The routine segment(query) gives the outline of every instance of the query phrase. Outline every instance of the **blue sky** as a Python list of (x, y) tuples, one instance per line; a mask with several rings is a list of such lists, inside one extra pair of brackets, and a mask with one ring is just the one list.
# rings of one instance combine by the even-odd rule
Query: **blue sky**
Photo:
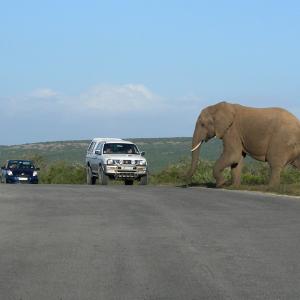
[(0, 1), (0, 101), (2, 109), (2, 124), (0, 131), (0, 144), (13, 144), (53, 140), (88, 139), (97, 136), (136, 137), (192, 136), (195, 120), (203, 107), (224, 100), (251, 106), (280, 106), (288, 109), (300, 118), (300, 58), (300, 3), (296, 1), (141, 1), (29, 1)]

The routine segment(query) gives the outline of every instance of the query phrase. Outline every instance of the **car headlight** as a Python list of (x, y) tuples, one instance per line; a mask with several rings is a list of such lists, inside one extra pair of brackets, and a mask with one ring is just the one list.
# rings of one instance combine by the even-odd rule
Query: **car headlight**
[(34, 177), (38, 175), (38, 172), (37, 171), (33, 171), (33, 175)]
[(112, 159), (108, 159), (106, 162), (107, 165), (111, 165), (115, 164), (115, 161)]
[(10, 170), (8, 170), (7, 173), (8, 176), (13, 176), (13, 172)]
[(137, 160), (136, 162), (136, 166), (137, 165), (145, 166), (146, 165), (146, 161), (144, 160)]

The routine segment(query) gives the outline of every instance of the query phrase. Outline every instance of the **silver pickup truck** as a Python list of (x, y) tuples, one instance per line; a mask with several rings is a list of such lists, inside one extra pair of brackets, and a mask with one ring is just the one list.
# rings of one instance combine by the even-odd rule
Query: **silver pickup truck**
[(145, 153), (139, 151), (138, 147), (134, 143), (120, 139), (108, 138), (94, 138), (91, 142), (87, 150), (86, 157), (86, 164), (87, 184), (95, 184), (97, 179), (100, 185), (107, 185), (110, 180), (123, 180), (126, 185), (132, 185), (136, 179), (142, 185), (148, 184), (148, 168), (146, 159), (144, 157)]

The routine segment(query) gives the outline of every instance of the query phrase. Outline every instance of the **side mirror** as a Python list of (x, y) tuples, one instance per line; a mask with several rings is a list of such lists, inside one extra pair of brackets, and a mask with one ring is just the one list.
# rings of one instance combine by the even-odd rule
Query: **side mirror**
[(97, 155), (101, 155), (101, 150), (95, 150), (95, 154)]
[(142, 151), (141, 154), (141, 156), (145, 156), (145, 151)]
[(40, 171), (40, 168), (38, 167), (34, 169), (37, 171)]

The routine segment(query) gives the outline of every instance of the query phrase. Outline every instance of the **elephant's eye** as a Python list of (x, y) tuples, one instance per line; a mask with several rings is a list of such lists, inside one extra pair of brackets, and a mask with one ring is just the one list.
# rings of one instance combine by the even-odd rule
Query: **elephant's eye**
[(201, 123), (201, 127), (205, 127), (204, 123)]

